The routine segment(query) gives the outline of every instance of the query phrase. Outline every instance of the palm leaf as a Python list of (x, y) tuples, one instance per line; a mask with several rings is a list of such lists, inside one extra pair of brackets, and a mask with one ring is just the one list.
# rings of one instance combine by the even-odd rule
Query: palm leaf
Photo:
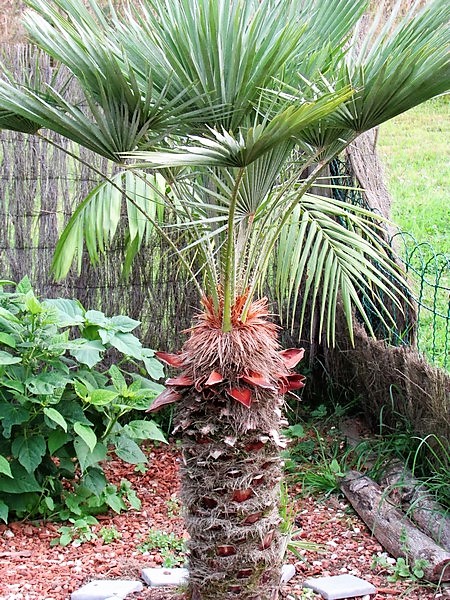
[[(80, 95), (77, 102), (69, 101), (65, 86), (40, 84), (39, 79), (17, 82), (6, 73), (0, 80), (0, 127), (33, 132), (45, 126), (116, 162), (126, 156), (139, 163), (97, 187), (81, 204), (69, 222), (57, 250), (54, 271), (61, 277), (75, 258), (80, 268), (83, 242), (91, 258), (97, 262), (117, 234), (120, 215), (124, 215), (127, 240), (125, 271), (129, 271), (134, 256), (155, 231), (164, 237), (172, 249), (178, 245), (184, 265), (203, 278), (204, 290), (218, 302), (218, 285), (223, 287), (228, 308), (234, 296), (250, 286), (249, 299), (267, 280), (273, 248), (278, 247), (276, 285), (280, 301), (287, 303), (289, 325), (296, 303), (303, 319), (308, 301), (313, 303), (313, 316), (332, 342), (337, 304), (341, 301), (350, 325), (354, 306), (370, 328), (370, 312), (389, 321), (373, 292), (377, 288), (395, 305), (395, 288), (404, 285), (388, 251), (377, 236), (379, 222), (358, 209), (346, 207), (335, 201), (306, 195), (323, 165), (365, 130), (449, 88), (448, 25), (450, 7), (445, 0), (432, 0), (418, 14), (409, 14), (397, 24), (393, 16), (384, 27), (375, 22), (360, 46), (351, 38), (367, 3), (361, 0), (148, 0), (119, 14), (111, 4), (105, 12), (96, 0), (28, 0), (26, 25), (33, 40), (76, 79)], [(303, 180), (304, 166), (312, 166), (312, 174)], [(142, 169), (158, 168), (159, 176), (149, 175)], [(305, 295), (297, 296), (301, 285)]]
[[(344, 310), (348, 323), (353, 323), (352, 307), (356, 306), (362, 319), (372, 332), (371, 317), (374, 313), (382, 322), (392, 321), (388, 311), (375, 300), (374, 289), (380, 290), (401, 310), (399, 295), (393, 291), (393, 281), (396, 289), (406, 289), (406, 283), (377, 230), (381, 228), (382, 222), (373, 214), (353, 206), (343, 206), (340, 201), (305, 194), (296, 207), (289, 222), (284, 227), (277, 249), (276, 289), (280, 307), (290, 307), (289, 311), (285, 308), (287, 323), (292, 328), (296, 325), (295, 314), (301, 292), (299, 326), (301, 331), (307, 307), (311, 308), (310, 322), (315, 323), (316, 309), (319, 317), (319, 336), (325, 328), (328, 344), (334, 339), (334, 324), (338, 297), (342, 297)], [(365, 307), (360, 299), (364, 298)]]
[(78, 272), (81, 272), (84, 244), (92, 263), (97, 263), (110, 246), (118, 231), (119, 224), (122, 220), (122, 209), (125, 200), (126, 210), (125, 224), (127, 229), (124, 265), (124, 275), (128, 274), (132, 262), (144, 242), (148, 242), (153, 230), (153, 224), (161, 220), (162, 216), (158, 206), (162, 205), (165, 192), (165, 180), (159, 175), (137, 175), (131, 172), (119, 172), (95, 187), (77, 208), (64, 229), (56, 247), (52, 267), (55, 278), (60, 279), (66, 276), (72, 264), (76, 259)]

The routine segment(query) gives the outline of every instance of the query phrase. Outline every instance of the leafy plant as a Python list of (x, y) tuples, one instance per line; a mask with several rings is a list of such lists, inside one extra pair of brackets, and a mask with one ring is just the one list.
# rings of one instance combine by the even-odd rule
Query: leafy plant
[(121, 539), (122, 536), (120, 532), (113, 526), (114, 527), (102, 527), (99, 532), (99, 536), (103, 539), (104, 544), (109, 544), (115, 541), (116, 540)]
[(296, 556), (299, 560), (305, 560), (300, 551), (307, 550), (313, 552), (319, 552), (324, 550), (324, 547), (316, 543), (301, 539), (296, 538), (301, 533), (301, 529), (295, 529), (295, 516), (296, 512), (293, 504), (289, 497), (287, 484), (283, 483), (281, 486), (279, 512), (281, 520), (280, 531), (285, 541), (283, 554), (290, 552)]
[[(163, 387), (154, 381), (163, 375), (162, 365), (153, 355), (153, 351), (144, 347), (133, 333), (139, 322), (122, 315), (108, 317), (99, 311), (85, 310), (77, 300), (59, 299), (40, 301), (34, 293), (27, 277), (18, 284), (2, 281), (0, 287), (0, 455), (0, 518), (6, 522), (10, 517), (58, 515), (63, 518), (97, 512), (110, 507), (118, 512), (126, 508), (123, 495), (127, 496), (129, 504), (137, 506), (132, 490), (108, 485), (101, 463), (112, 448), (121, 459), (133, 464), (147, 463), (146, 458), (138, 444), (145, 439), (165, 441), (164, 435), (154, 422), (142, 419), (126, 420), (126, 415), (145, 410)], [(107, 368), (106, 361), (115, 363)], [(11, 286), (13, 291), (4, 291)]]
[(180, 515), (181, 510), (180, 499), (178, 498), (176, 494), (172, 494), (172, 495), (169, 500), (166, 501), (166, 505), (168, 517), (171, 518), (175, 517)]
[(72, 543), (75, 546), (79, 546), (84, 543), (97, 538), (97, 536), (91, 527), (98, 523), (96, 519), (93, 516), (87, 515), (78, 519), (70, 518), (69, 521), (73, 525), (69, 526), (63, 526), (58, 529), (59, 537), (54, 539), (50, 543), (52, 546), (57, 545), (64, 547)]
[[(313, 426), (305, 430), (301, 424), (290, 427), (287, 431), (288, 436), (291, 435), (296, 440), (285, 453), (287, 471), (295, 479), (301, 482), (303, 494), (323, 494), (328, 495), (340, 491), (339, 479), (347, 468), (346, 457), (344, 450), (344, 443), (337, 431), (333, 428), (323, 433), (317, 428)], [(303, 429), (303, 435), (298, 437), (291, 432), (296, 432), (300, 434)]]
[(395, 582), (406, 579), (413, 580), (419, 580), (424, 578), (424, 568), (428, 565), (428, 561), (425, 559), (418, 559), (411, 565), (406, 557), (398, 557), (397, 559), (391, 558), (385, 553), (379, 553), (373, 557), (371, 568), (380, 570), (389, 573), (387, 580), (390, 582)]
[(151, 529), (142, 543), (138, 546), (138, 550), (144, 553), (153, 550), (157, 550), (160, 554), (163, 560), (163, 566), (169, 568), (182, 565), (186, 560), (186, 545), (184, 540), (178, 537), (173, 533), (168, 533), (161, 531)]

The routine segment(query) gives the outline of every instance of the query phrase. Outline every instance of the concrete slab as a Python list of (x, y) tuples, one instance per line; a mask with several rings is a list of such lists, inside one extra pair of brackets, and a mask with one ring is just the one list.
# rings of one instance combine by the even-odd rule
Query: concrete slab
[(189, 573), (187, 569), (183, 568), (144, 568), (141, 573), (141, 575), (146, 584), (152, 587), (179, 586), (187, 583)]
[(345, 575), (314, 578), (303, 581), (303, 587), (309, 588), (322, 595), (325, 600), (337, 600), (375, 594), (377, 589), (370, 583), (364, 580), (354, 576), (345, 574)]
[(136, 580), (108, 580), (94, 580), (75, 591), (71, 595), (71, 600), (124, 600), (126, 596), (134, 592), (138, 592), (143, 590), (143, 586), (141, 582)]
[(296, 571), (294, 565), (290, 564), (286, 564), (282, 566), (281, 578), (280, 585), (283, 586), (287, 584), (295, 575)]

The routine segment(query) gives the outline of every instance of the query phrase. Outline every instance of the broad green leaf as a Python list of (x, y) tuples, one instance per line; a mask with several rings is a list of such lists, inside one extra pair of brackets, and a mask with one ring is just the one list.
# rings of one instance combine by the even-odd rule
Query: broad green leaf
[(73, 423), (78, 422), (88, 426), (92, 426), (92, 424), (87, 417), (80, 404), (77, 400), (70, 400), (68, 399), (58, 405), (58, 409), (64, 417), (68, 423)]
[(9, 509), (8, 505), (2, 500), (0, 500), (0, 519), (4, 521), (6, 523), (8, 523), (8, 519)]
[(0, 475), (0, 492), (3, 492), (7, 494), (21, 494), (31, 492), (40, 492), (42, 489), (36, 480), (33, 474), (28, 472), (23, 466), (16, 461), (13, 461), (10, 466), (13, 477), (13, 479), (5, 475)]
[(96, 406), (105, 406), (110, 404), (114, 400), (119, 396), (118, 392), (112, 390), (98, 389), (92, 391), (90, 395), (87, 399), (88, 402)]
[(167, 441), (159, 426), (152, 421), (140, 420), (134, 420), (125, 425), (123, 429), (123, 433), (130, 438), (137, 440), (156, 440), (167, 443)]
[[(128, 389), (123, 395), (126, 399), (126, 405), (129, 409), (138, 410), (146, 410), (150, 406), (151, 402), (159, 393), (152, 389), (146, 388), (142, 389), (138, 388), (139, 382), (133, 382)], [(162, 385), (162, 391), (165, 389)]]
[(54, 500), (49, 496), (47, 496), (44, 498), (44, 502), (48, 509), (48, 510), (52, 512), (54, 510), (55, 506)]
[(19, 425), (25, 422), (30, 418), (30, 414), (28, 410), (24, 407), (12, 404), (0, 404), (0, 418), (3, 428), (3, 434), (5, 438), (10, 438), (11, 434), (11, 430), (14, 425)]
[(20, 381), (8, 379), (5, 377), (0, 379), (0, 386), (2, 386), (11, 390), (13, 390), (17, 392), (22, 396), (25, 392), (25, 385)]
[(66, 433), (67, 431), (67, 423), (62, 414), (55, 409), (50, 407), (46, 407), (43, 411), (46, 416), (52, 421), (59, 425)]
[(65, 532), (61, 534), (61, 535), (58, 539), (55, 544), (56, 546), (56, 543), (63, 548), (69, 545), (72, 541), (72, 534), (69, 532)]
[(4, 457), (0, 455), (0, 473), (12, 478), (13, 476), (11, 472), (11, 469), (9, 461)]
[(48, 306), (53, 308), (57, 311), (58, 319), (57, 325), (60, 327), (64, 327), (79, 326), (84, 324), (85, 320), (84, 316), (85, 312), (81, 304), (78, 300), (74, 300), (60, 298), (56, 299), (48, 299), (43, 302), (43, 306), (47, 307)]
[(147, 372), (149, 376), (156, 380), (163, 378), (165, 376), (163, 364), (155, 357), (153, 355), (153, 351), (148, 352), (148, 349), (142, 349), (142, 359), (144, 363)]
[(113, 511), (119, 514), (121, 511), (126, 510), (126, 506), (123, 500), (116, 494), (108, 494), (105, 498), (106, 503), (108, 504)]
[(64, 456), (59, 456), (60, 452), (59, 454), (56, 450), (56, 455), (59, 459), (59, 470), (64, 477), (71, 479), (74, 477), (77, 466), (75, 461), (71, 458)]
[(99, 340), (87, 340), (82, 338), (73, 341), (69, 351), (72, 356), (81, 363), (86, 365), (90, 368), (94, 367), (101, 359), (101, 353), (106, 349)]
[(21, 294), (26, 294), (32, 291), (32, 288), (30, 280), (28, 276), (26, 276), (17, 284), (16, 291)]
[(92, 428), (80, 422), (75, 422), (73, 426), (74, 430), (86, 444), (93, 453), (97, 443), (97, 437), (95, 433)]
[(8, 352), (0, 350), (0, 365), (10, 365), (19, 363), (23, 360), (19, 357), (16, 357), (11, 354)]
[(110, 318), (109, 325), (110, 328), (120, 332), (127, 333), (132, 331), (141, 324), (140, 321), (135, 320), (130, 318), (131, 317), (121, 315), (117, 315)]
[(134, 382), (139, 383), (139, 389), (146, 389), (152, 391), (157, 395), (164, 391), (165, 386), (147, 378), (141, 376), (141, 375), (133, 373), (132, 375)]
[(34, 395), (45, 395), (43, 396), (53, 395), (57, 389), (64, 389), (65, 386), (70, 379), (63, 373), (56, 371), (49, 372), (44, 372), (29, 378), (25, 381), (25, 385), (29, 392)]
[(101, 327), (108, 327), (110, 322), (110, 318), (106, 317), (104, 313), (96, 310), (88, 310), (85, 314), (86, 323), (88, 324), (95, 325)]
[(34, 435), (29, 438), (22, 435), (16, 437), (12, 443), (11, 449), (15, 457), (17, 457), (22, 466), (26, 469), (28, 473), (33, 473), (35, 470), (41, 463), (46, 451), (46, 443), (44, 437), (41, 435)]
[(111, 365), (108, 371), (112, 382), (116, 390), (120, 393), (127, 389), (127, 384), (125, 379), (119, 368), (115, 365)]
[(80, 466), (82, 472), (84, 473), (88, 467), (94, 466), (106, 458), (107, 450), (104, 444), (100, 443), (97, 443), (93, 451), (91, 451), (88, 445), (80, 438), (76, 438), (74, 441), (74, 446), (75, 450)]
[(25, 305), (28, 311), (33, 315), (37, 315), (43, 313), (43, 308), (41, 304), (35, 296), (31, 289), (25, 296)]
[(83, 476), (82, 481), (83, 485), (85, 486), (92, 492), (97, 496), (101, 496), (100, 495), (107, 485), (107, 480), (103, 471), (101, 468), (92, 467), (87, 469)]
[(118, 333), (110, 338), (109, 343), (118, 350), (125, 355), (138, 359), (142, 359), (142, 345), (137, 337), (130, 333)]
[(129, 503), (131, 507), (132, 508), (136, 510), (140, 510), (141, 506), (141, 502), (137, 495), (135, 491), (130, 489), (128, 491), (126, 496)]
[(59, 449), (72, 439), (71, 435), (64, 432), (59, 429), (55, 429), (49, 433), (47, 440), (47, 444), (49, 452), (52, 456)]
[(128, 437), (123, 435), (119, 435), (115, 440), (115, 453), (123, 460), (131, 464), (138, 464), (147, 462), (147, 458), (138, 445), (138, 444)]
[(12, 348), (16, 348), (16, 338), (8, 333), (0, 332), (0, 344), (3, 344), (8, 346)]
[(304, 437), (305, 433), (304, 428), (301, 424), (297, 424), (290, 426), (285, 432), (287, 436), (294, 438), (300, 438)]
[(83, 400), (87, 400), (88, 396), (89, 396), (89, 392), (88, 388), (84, 384), (77, 380), (75, 380), (73, 385), (77, 396)]
[[(4, 327), (7, 327), (9, 323), (13, 325), (21, 325), (21, 322), (12, 312), (1, 306), (0, 307), (0, 318), (2, 319), (2, 323)], [(15, 332), (15, 328), (11, 326), (10, 330)]]

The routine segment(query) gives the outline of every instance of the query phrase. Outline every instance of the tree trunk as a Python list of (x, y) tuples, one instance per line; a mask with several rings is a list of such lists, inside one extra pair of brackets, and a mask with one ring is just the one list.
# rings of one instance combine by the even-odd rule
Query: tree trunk
[(395, 462), (386, 472), (381, 482), (381, 487), (387, 487), (390, 496), (412, 519), (420, 529), (446, 550), (450, 552), (450, 517), (443, 507), (437, 502), (433, 498), (422, 482), (418, 481), (407, 468), (407, 467), (399, 462)]
[(289, 372), (303, 354), (296, 350), (279, 352), (276, 327), (267, 320), (267, 308), (265, 302), (254, 303), (244, 323), (235, 317), (232, 332), (221, 331), (221, 319), (208, 301), (204, 301), (205, 312), (200, 315), (181, 353), (177, 355), (157, 354), (164, 360), (183, 369), (182, 375), (166, 381), (168, 389), (155, 400), (152, 409), (169, 402), (179, 402), (174, 428), (182, 432), (181, 496), (186, 527), (189, 534), (189, 585), (192, 600), (277, 600), (279, 591), (284, 544), (279, 530), (280, 520), (279, 509), (281, 469), (279, 430), (282, 424), (281, 411), (284, 391), (301, 388), (303, 377)]
[[(209, 402), (200, 401), (194, 396), (186, 399), (179, 407), (177, 422), (192, 421), (184, 433), (182, 442), (183, 462), (181, 469), (181, 498), (184, 509), (185, 525), (190, 535), (189, 548), (189, 565), (192, 600), (216, 600), (228, 598), (259, 600), (270, 600), (278, 598), (282, 561), (279, 528), (280, 520), (278, 506), (280, 495), (281, 465), (278, 449), (270, 434), (271, 430), (278, 429), (279, 419), (273, 410), (273, 403), (260, 397), (257, 408), (248, 409), (227, 398), (225, 394), (219, 393)], [(261, 443), (261, 438), (270, 438)]]
[(378, 485), (369, 478), (356, 471), (349, 471), (341, 481), (341, 489), (349, 500), (356, 511), (366, 524), (383, 547), (396, 558), (400, 556), (407, 558), (412, 567), (418, 559), (425, 559), (426, 565), (423, 569), (427, 581), (450, 581), (450, 553), (439, 546), (430, 538), (415, 527), (405, 514), (393, 506)]

